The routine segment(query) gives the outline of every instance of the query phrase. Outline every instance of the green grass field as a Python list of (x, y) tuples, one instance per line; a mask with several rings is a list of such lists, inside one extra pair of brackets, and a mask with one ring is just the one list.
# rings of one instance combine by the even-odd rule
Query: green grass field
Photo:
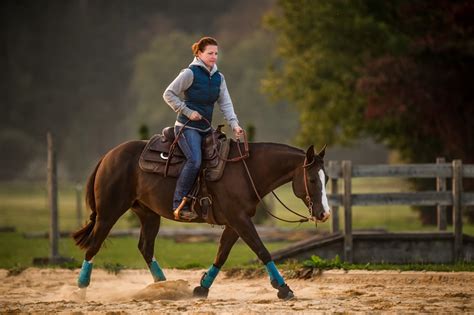
[[(49, 252), (48, 241), (44, 239), (27, 239), (22, 236), (23, 232), (47, 231), (49, 224), (49, 213), (47, 205), (47, 192), (44, 183), (13, 182), (15, 183), (0, 183), (0, 226), (12, 226), (16, 228), (16, 233), (0, 233), (0, 268), (10, 268), (16, 265), (27, 266), (31, 265), (33, 257), (47, 257)], [(399, 206), (373, 207), (353, 207), (353, 229), (362, 229), (381, 228), (390, 231), (437, 231), (435, 226), (422, 226), (417, 217), (417, 213), (407, 206)], [(212, 263), (217, 249), (217, 243), (178, 243), (158, 237), (155, 247), (156, 256), (164, 267), (174, 267), (181, 268), (193, 266), (207, 266)], [(109, 238), (95, 260), (96, 264), (117, 263), (132, 268), (144, 268), (145, 264), (137, 248), (138, 239), (134, 237)], [(75, 185), (61, 183), (59, 191), (59, 218), (61, 231), (73, 231), (79, 226), (76, 217), (76, 198)], [(409, 184), (402, 179), (382, 178), (378, 179), (353, 179), (353, 193), (372, 192), (398, 192), (409, 191)], [(226, 265), (231, 267), (245, 264), (256, 256), (240, 240), (233, 249)], [(277, 189), (277, 193), (291, 208), (298, 209), (304, 214), (306, 210), (302, 202), (293, 195), (290, 184)], [(59, 254), (82, 261), (83, 254), (73, 243), (71, 239), (61, 239)], [(314, 231), (315, 227), (312, 223), (293, 224), (272, 220), (269, 224), (296, 230), (307, 229)], [(270, 204), (278, 216), (288, 219), (295, 219), (294, 215), (288, 212), (273, 200)], [(164, 219), (161, 226), (187, 228), (201, 227), (203, 225), (178, 223)], [(127, 213), (114, 225), (115, 230), (130, 228), (130, 221), (126, 217), (134, 214)], [(266, 243), (270, 251), (287, 246), (290, 242)], [(474, 224), (464, 224), (464, 233), (474, 235)], [(327, 231), (330, 227), (330, 223), (318, 224), (317, 229)], [(83, 222), (88, 216), (88, 210), (83, 206)], [(343, 227), (342, 209), (339, 209), (341, 218), (340, 226)]]
[[(182, 268), (197, 267), (204, 268), (212, 264), (217, 250), (217, 243), (212, 242), (198, 243), (177, 243), (173, 240), (158, 238), (155, 244), (155, 254), (161, 266), (167, 268)], [(15, 266), (31, 266), (33, 257), (49, 257), (49, 242), (45, 238), (26, 239), (19, 233), (1, 233), (0, 238), (0, 268), (11, 268)], [(122, 237), (120, 238), (108, 238), (94, 260), (96, 266), (103, 266), (107, 264), (119, 264), (129, 268), (147, 268), (146, 264), (137, 247), (138, 237)], [(257, 256), (240, 240), (234, 247), (227, 262), (226, 267), (240, 266), (246, 264)], [(72, 257), (81, 263), (84, 257), (83, 252), (75, 246), (71, 238), (60, 240), (59, 249), (60, 256)], [(267, 243), (268, 250), (274, 250), (286, 246), (288, 242)]]

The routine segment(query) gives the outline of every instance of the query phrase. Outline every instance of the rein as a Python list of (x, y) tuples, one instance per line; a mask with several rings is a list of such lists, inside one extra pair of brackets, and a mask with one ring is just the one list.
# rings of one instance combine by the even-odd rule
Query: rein
[[(242, 158), (242, 161), (254, 191), (257, 197), (261, 203), (265, 211), (271, 216), (279, 220), (290, 223), (301, 223), (311, 221), (314, 219), (311, 216), (311, 212), (312, 202), (310, 197), (306, 179), (307, 179), (306, 170), (314, 161), (306, 165), (306, 158), (303, 166), (304, 170), (305, 187), (306, 195), (306, 200), (309, 200), (308, 207), (310, 213), (310, 217), (306, 217), (292, 210), (281, 201), (273, 190), (272, 193), (281, 204), (289, 211), (298, 216), (302, 218), (298, 220), (287, 220), (276, 216), (270, 211), (268, 209), (262, 199), (256, 188), (252, 177), (244, 158)], [(237, 146), (241, 157), (244, 157), (240, 148), (240, 142), (241, 141), (237, 140)]]
[[(304, 181), (307, 205), (309, 213), (309, 217), (304, 216), (291, 209), (281, 201), (273, 190), (272, 193), (278, 201), (282, 205), (289, 211), (294, 214), (302, 218), (298, 220), (287, 220), (279, 217), (273, 214), (266, 206), (257, 190), (250, 172), (246, 163), (245, 159), (249, 157), (249, 147), (245, 130), (243, 135), (244, 139), (244, 154), (240, 147), (240, 139), (237, 139), (237, 145), (240, 156), (234, 157), (236, 158), (226, 159), (219, 155), (219, 158), (227, 162), (233, 162), (242, 161), (245, 169), (250, 181), (254, 191), (258, 199), (261, 203), (264, 209), (268, 214), (274, 218), (284, 222), (291, 223), (301, 223), (311, 221), (315, 221), (311, 216), (311, 211), (313, 203), (309, 194), (309, 190), (307, 180), (307, 168), (313, 164), (314, 160), (308, 164), (307, 162), (306, 156), (303, 164), (304, 174)], [(188, 120), (182, 127), (179, 132), (175, 137), (170, 149), (170, 155), (167, 161), (165, 171), (165, 175), (168, 167), (168, 163), (173, 154), (174, 148), (178, 145), (178, 140), (184, 130), (184, 127), (192, 120)], [(202, 117), (210, 126), (211, 124), (206, 118)], [(215, 149), (217, 150), (214, 137), (212, 137), (214, 144)]]

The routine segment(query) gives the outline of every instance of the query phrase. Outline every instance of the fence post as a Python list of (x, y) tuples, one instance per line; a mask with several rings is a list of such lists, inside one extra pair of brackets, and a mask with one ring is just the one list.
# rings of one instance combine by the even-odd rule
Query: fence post
[(348, 160), (342, 161), (342, 172), (344, 180), (344, 194), (343, 198), (344, 212), (344, 253), (345, 261), (349, 263), (353, 263), (353, 248), (352, 225), (351, 198), (351, 186), (352, 166), (352, 162)]
[[(437, 205), (437, 222), (438, 230), (441, 231), (445, 231), (447, 228), (447, 219), (446, 206)], [(436, 186), (437, 192), (445, 192), (446, 190), (446, 178), (437, 176), (436, 181)], [(439, 157), (435, 160), (437, 164), (441, 164), (445, 163), (445, 158), (443, 157)]]
[[(339, 222), (339, 207), (337, 206), (333, 206), (331, 210), (332, 210), (332, 217), (331, 232), (333, 233), (337, 233), (340, 231)], [(338, 193), (338, 177), (336, 174), (336, 177), (332, 177), (331, 180), (331, 195), (336, 196)], [(340, 162), (331, 160), (330, 162), (329, 160), (329, 168), (333, 170), (334, 169), (336, 169)]]
[(462, 160), (455, 160), (452, 162), (453, 172), (452, 183), (453, 205), (453, 216), (454, 238), (454, 262), (462, 260), (463, 247), (462, 249), (463, 242), (462, 227), (462, 177)]
[(76, 211), (77, 227), (82, 227), (83, 223), (82, 218), (82, 187), (80, 183), (77, 183), (75, 187), (76, 193)]
[(47, 132), (47, 146), (48, 150), (47, 163), (47, 169), (48, 173), (47, 177), (48, 195), (48, 203), (50, 210), (50, 231), (49, 235), (50, 245), (50, 260), (53, 261), (58, 257), (58, 241), (59, 237), (58, 222), (58, 203), (57, 196), (58, 198), (57, 189), (58, 189), (57, 182), (57, 175), (56, 152), (54, 146), (53, 138), (51, 132)]

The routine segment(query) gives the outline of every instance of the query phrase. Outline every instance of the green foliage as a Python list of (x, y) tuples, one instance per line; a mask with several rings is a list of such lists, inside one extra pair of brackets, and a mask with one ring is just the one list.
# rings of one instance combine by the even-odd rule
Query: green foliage
[[(19, 183), (0, 184), (0, 221), (3, 225), (14, 226), (18, 232), (46, 232), (49, 227), (49, 212), (47, 208), (47, 193), (44, 183)], [(353, 225), (354, 229), (382, 228), (391, 231), (434, 231), (433, 227), (422, 226), (415, 213), (411, 211), (409, 206), (395, 205), (381, 208), (377, 206), (359, 206), (353, 207)], [(59, 187), (59, 207), (60, 227), (61, 231), (73, 231), (79, 228), (76, 216), (76, 196), (73, 184), (61, 183)], [(353, 193), (407, 192), (411, 189), (405, 180), (398, 178), (355, 178), (353, 182)], [(304, 212), (304, 205), (301, 200), (294, 196), (290, 183), (276, 190), (277, 194), (290, 208)], [(311, 230), (317, 232), (329, 231), (330, 223), (318, 224), (316, 231), (314, 225), (308, 223), (297, 225), (271, 219), (269, 223), (279, 227), (295, 230)], [(265, 196), (269, 209), (276, 215), (285, 219), (295, 219), (295, 215), (289, 212), (278, 203)], [(139, 220), (126, 220), (130, 217), (137, 217), (130, 210), (114, 225), (113, 230), (126, 229), (139, 224)], [(204, 225), (192, 224), (185, 224), (164, 219), (160, 222), (162, 227), (173, 227), (188, 228), (200, 227)], [(470, 235), (474, 235), (474, 225), (464, 222), (463, 231)], [(86, 222), (90, 212), (83, 207), (83, 219), (81, 226)], [(29, 256), (26, 252), (13, 250), (16, 254)], [(343, 219), (341, 214), (340, 226), (343, 226)], [(34, 243), (39, 239), (31, 239), (30, 242)], [(326, 189), (331, 190), (330, 183)], [(339, 191), (343, 190), (341, 185)], [(31, 220), (32, 216), (36, 220)], [(452, 229), (450, 225), (448, 231)]]
[[(46, 207), (47, 195), (43, 183), (36, 184), (28, 183), (0, 184), (0, 223), (15, 226), (18, 232), (0, 233), (0, 268), (13, 268), (17, 266), (32, 266), (33, 257), (47, 257), (49, 253), (49, 241), (45, 238), (23, 238), (23, 232), (48, 231), (49, 212)], [(155, 246), (155, 255), (163, 268), (183, 268), (203, 266), (207, 267), (211, 264), (217, 249), (217, 242), (193, 243), (178, 243), (169, 239), (165, 239), (158, 234)], [(412, 231), (417, 230), (430, 231), (430, 228), (422, 227), (415, 214), (407, 207), (402, 206), (378, 207), (353, 207), (353, 219), (354, 229), (384, 228), (390, 231)], [(94, 265), (100, 268), (106, 263), (115, 262), (131, 268), (147, 268), (144, 260), (137, 248), (138, 237), (113, 238), (109, 237), (102, 248), (94, 259)], [(75, 198), (74, 185), (60, 185), (59, 212), (61, 231), (72, 231), (77, 228), (75, 216)], [(406, 183), (403, 179), (369, 179), (362, 178), (353, 180), (353, 193), (379, 192), (383, 191), (394, 192), (408, 191)], [(256, 256), (243, 242), (238, 241), (232, 250), (225, 267), (243, 266)], [(59, 240), (59, 255), (66, 257), (72, 257), (81, 263), (85, 253), (75, 246), (70, 237)], [(294, 230), (296, 235), (301, 230), (310, 230), (315, 233), (329, 230), (329, 223), (319, 224), (316, 231), (312, 224), (296, 225), (278, 221), (272, 221), (276, 226)], [(277, 190), (278, 195), (293, 209), (302, 209), (302, 201), (293, 196), (291, 185), (286, 185)], [(185, 224), (162, 219), (161, 227), (202, 228), (204, 225), (192, 224)], [(275, 214), (285, 219), (294, 219), (293, 215), (275, 203)], [(266, 242), (267, 249), (271, 251), (281, 249), (291, 242), (282, 242), (272, 243)], [(123, 215), (112, 230), (129, 228), (129, 224)], [(466, 223), (463, 227), (464, 233), (474, 235), (474, 225)], [(69, 268), (77, 268), (78, 264), (70, 264)], [(344, 226), (341, 218), (340, 226)], [(89, 214), (84, 214), (85, 219)]]
[[(155, 243), (155, 255), (161, 267), (186, 269), (191, 268), (206, 268), (213, 262), (219, 242), (187, 243), (178, 243), (173, 240), (158, 237)], [(6, 268), (29, 267), (33, 266), (32, 262), (34, 257), (47, 257), (49, 253), (49, 241), (43, 238), (27, 239), (19, 233), (0, 233), (0, 268)], [(137, 246), (139, 237), (123, 237), (121, 238), (108, 238), (94, 260), (94, 266), (100, 268), (106, 268), (112, 271), (122, 268), (148, 268)], [(256, 256), (245, 243), (239, 241), (233, 247), (225, 266), (232, 267), (245, 265)], [(61, 238), (59, 244), (59, 254), (64, 257), (72, 257), (77, 261), (83, 261), (85, 253), (76, 246), (71, 238)], [(289, 242), (266, 243), (267, 250), (274, 251), (287, 246)], [(79, 268), (80, 264), (74, 263), (67, 266), (69, 268)]]
[(201, 269), (206, 267), (201, 263), (197, 262), (190, 262), (192, 263), (188, 263), (180, 267), (180, 269)]
[[(357, 270), (388, 270), (411, 271), (441, 271), (445, 272), (474, 271), (474, 262), (463, 262), (452, 264), (396, 264), (378, 263), (356, 264), (350, 264), (342, 261), (338, 255), (334, 258), (330, 260), (323, 259), (318, 256), (312, 255), (310, 260), (305, 260), (300, 266), (300, 268), (323, 269), (323, 270), (332, 269)], [(288, 270), (288, 268), (283, 265), (284, 270)], [(295, 270), (294, 266), (289, 270)]]
[(362, 270), (388, 270), (411, 271), (428, 271), (451, 272), (458, 272), (465, 271), (470, 272), (474, 271), (474, 263), (470, 262), (460, 262), (462, 263), (450, 264), (404, 264), (400, 265), (396, 264), (372, 264), (354, 265), (350, 265), (347, 269)]
[(359, 70), (367, 59), (390, 49), (400, 49), (404, 42), (389, 25), (377, 17), (390, 15), (396, 2), (352, 1), (329, 1), (283, 0), (278, 2), (281, 11), (268, 16), (266, 20), (268, 26), (278, 33), (278, 54), (280, 58), (270, 71), (264, 83), (265, 90), (279, 98), (288, 99), (296, 104), (300, 112), (300, 127), (299, 142), (305, 145), (313, 143), (345, 143), (361, 135), (364, 125), (364, 112), (365, 100), (356, 92), (356, 84), (359, 74)]
[(81, 268), (82, 265), (78, 260), (72, 259), (69, 261), (67, 261), (60, 264), (58, 265), (60, 266), (56, 265), (53, 267), (59, 266), (57, 267), (62, 268), (72, 270), (79, 268)]
[(28, 267), (23, 266), (19, 264), (15, 264), (14, 266), (8, 269), (7, 277), (8, 275), (8, 277), (12, 276), (16, 276), (22, 273)]
[(314, 255), (312, 255), (310, 260), (307, 260), (303, 262), (303, 266), (308, 267), (320, 269), (346, 269), (346, 265), (348, 265), (341, 261), (340, 257), (337, 254), (335, 258), (331, 260), (327, 260), (323, 259), (318, 256)]
[(226, 277), (233, 277), (252, 278), (264, 276), (267, 273), (265, 268), (262, 264), (258, 263), (253, 263), (255, 264), (250, 264), (236, 267), (232, 267), (228, 268), (229, 267), (224, 266), (225, 269), (225, 273)]
[(145, 124), (141, 124), (138, 132), (139, 134), (139, 139), (142, 140), (146, 140), (150, 139), (149, 129), (147, 125)]
[[(278, 9), (266, 18), (267, 25), (278, 35), (278, 57), (264, 82), (265, 90), (279, 99), (289, 100), (297, 106), (300, 112), (299, 143), (303, 145), (315, 143), (343, 144), (367, 135), (397, 151), (405, 161), (428, 163), (440, 155), (450, 159), (462, 159), (464, 163), (474, 163), (474, 100), (471, 79), (474, 68), (474, 41), (472, 21), (467, 22), (466, 16), (472, 15), (473, 9), (470, 1), (430, 1), (426, 0), (411, 2), (401, 0), (387, 1), (359, 0), (355, 1), (291, 0), (279, 0)], [(468, 190), (474, 186), (474, 182), (468, 180), (465, 186)], [(474, 222), (474, 212), (468, 209), (468, 214)], [(419, 185), (423, 190), (427, 185)]]
[(256, 129), (255, 125), (251, 124), (247, 124), (247, 126), (245, 128), (247, 136), (247, 140), (250, 142), (254, 142), (255, 141)]
[(112, 263), (111, 262), (107, 262), (103, 264), (103, 268), (110, 274), (114, 274), (115, 275), (119, 274), (121, 270), (122, 270), (127, 268), (125, 266), (121, 264), (116, 262)]
[(411, 3), (405, 1), (341, 0), (332, 1), (314, 0), (279, 0), (278, 9), (266, 18), (266, 23), (278, 36), (278, 57), (264, 81), (265, 90), (277, 98), (292, 101), (299, 108), (301, 125), (298, 139), (301, 144), (322, 143), (344, 143), (367, 134), (401, 152), (403, 158), (416, 162), (430, 162), (440, 155), (472, 161), (474, 144), (473, 129), (469, 127), (474, 119), (472, 91), (468, 74), (473, 72), (474, 60), (472, 23), (462, 23), (464, 14), (471, 14), (469, 1), (419, 1)]

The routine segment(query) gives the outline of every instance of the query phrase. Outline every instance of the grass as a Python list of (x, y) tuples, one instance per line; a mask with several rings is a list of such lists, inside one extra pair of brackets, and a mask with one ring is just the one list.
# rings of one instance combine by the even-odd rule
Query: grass
[[(18, 232), (45, 231), (49, 230), (49, 212), (47, 202), (47, 192), (44, 183), (12, 182), (14, 183), (0, 183), (0, 226), (15, 226)], [(423, 226), (418, 219), (418, 214), (409, 207), (410, 206), (364, 206), (353, 207), (353, 229), (383, 228), (389, 231), (436, 231), (436, 226)], [(70, 231), (77, 229), (78, 225), (76, 214), (76, 196), (75, 185), (68, 183), (59, 183), (59, 218), (61, 230)], [(353, 193), (380, 192), (405, 192), (410, 190), (408, 183), (402, 179), (394, 178), (354, 178), (353, 183)], [(303, 214), (308, 213), (303, 202), (294, 196), (290, 184), (286, 184), (275, 191), (279, 196), (289, 207), (298, 211)], [(296, 219), (297, 217), (286, 210), (274, 200), (270, 199), (270, 207), (275, 210), (276, 215), (286, 219)], [(315, 229), (312, 223), (294, 224), (274, 220), (271, 224), (296, 230), (303, 229)], [(202, 227), (202, 225), (190, 224), (184, 224), (164, 219), (161, 226), (187, 228)], [(126, 217), (134, 214), (129, 212), (116, 223), (114, 229), (130, 228), (130, 221)], [(474, 235), (474, 225), (465, 223), (463, 229), (466, 234)], [(82, 222), (86, 222), (89, 212), (83, 204)], [(317, 225), (319, 230), (326, 231), (330, 229), (330, 223)], [(340, 226), (343, 227), (343, 217), (342, 208), (339, 208), (340, 220)], [(332, 188), (328, 183), (328, 192)], [(342, 191), (341, 183), (338, 191)], [(82, 201), (84, 192), (82, 191)]]
[[(191, 243), (177, 243), (173, 240), (158, 238), (155, 243), (155, 255), (161, 266), (167, 268), (206, 268), (212, 263), (217, 251), (217, 242)], [(26, 239), (19, 233), (0, 233), (0, 268), (11, 269), (32, 266), (33, 257), (49, 257), (49, 240), (41, 238)], [(94, 265), (110, 270), (125, 268), (147, 268), (146, 264), (137, 247), (138, 237), (124, 237), (122, 238), (108, 238), (94, 260)], [(242, 242), (238, 241), (232, 250), (225, 267), (232, 267), (244, 265), (257, 256)], [(74, 245), (73, 240), (68, 238), (59, 241), (59, 255), (66, 257), (72, 257), (78, 262), (76, 267), (80, 266), (84, 257), (84, 252)], [(266, 244), (270, 251), (279, 249), (287, 246), (289, 242), (276, 242)]]
[[(24, 239), (22, 232), (47, 231), (49, 227), (49, 213), (47, 203), (47, 192), (44, 183), (9, 182), (11, 183), (0, 183), (0, 226), (15, 226), (17, 233), (0, 233), (0, 268), (21, 268), (31, 265), (32, 257), (47, 257), (49, 253), (49, 242), (45, 239)], [(417, 213), (407, 206), (373, 207), (353, 207), (353, 229), (383, 228), (389, 231), (436, 231), (436, 226), (422, 226), (417, 217)], [(163, 267), (187, 268), (210, 266), (217, 251), (217, 242), (195, 243), (179, 243), (158, 237), (155, 248), (155, 255)], [(95, 265), (112, 268), (145, 268), (146, 266), (137, 248), (138, 239), (134, 237), (109, 238), (95, 259)], [(65, 231), (72, 231), (78, 228), (76, 216), (76, 196), (75, 185), (67, 183), (59, 183), (59, 212), (60, 230)], [(401, 179), (390, 178), (362, 179), (353, 180), (353, 193), (374, 192), (400, 192), (409, 190), (407, 182)], [(226, 267), (242, 266), (255, 257), (248, 247), (239, 241), (232, 250)], [(277, 194), (290, 208), (297, 209), (301, 213), (307, 213), (301, 200), (294, 196), (290, 185), (285, 185), (277, 190)], [(59, 251), (62, 256), (73, 257), (81, 263), (84, 254), (73, 243), (71, 238), (61, 239)], [(272, 220), (273, 225), (295, 230), (307, 229), (314, 230), (314, 225), (309, 223), (295, 224)], [(269, 204), (278, 216), (288, 219), (296, 219), (294, 216), (274, 201)], [(176, 226), (190, 228), (206, 226), (194, 224), (184, 224), (164, 219), (161, 226), (169, 227)], [(130, 228), (130, 223), (125, 214), (115, 225), (114, 229)], [(267, 248), (271, 251), (287, 246), (290, 242), (266, 243)], [(465, 223), (463, 227), (464, 233), (474, 235), (474, 225)], [(326, 231), (330, 229), (330, 223), (317, 225), (317, 230)], [(89, 211), (83, 206), (83, 223), (87, 219)], [(342, 208), (339, 208), (341, 220), (339, 227), (343, 227)]]
[[(465, 263), (467, 262), (452, 264), (388, 264), (384, 263), (372, 264), (351, 264), (343, 262), (337, 255), (334, 259), (326, 260), (314, 255), (308, 260), (301, 263), (295, 260), (289, 260), (284, 263), (279, 265), (280, 270), (286, 278), (291, 278), (308, 279), (321, 274), (322, 270), (330, 270), (339, 269), (347, 271), (352, 270), (360, 270), (379, 271), (384, 270), (407, 271), (421, 271), (444, 272), (474, 272), (474, 263)], [(248, 278), (262, 276), (266, 276), (266, 270), (261, 264), (254, 264), (238, 267), (225, 269), (226, 276), (231, 277), (235, 276)]]
[[(354, 206), (352, 209), (352, 222), (354, 230), (361, 229), (384, 229), (391, 232), (412, 231), (437, 231), (437, 226), (426, 226), (422, 225), (418, 217), (418, 213), (409, 206), (401, 205), (394, 205), (392, 206)], [(352, 190), (353, 194), (362, 193), (405, 192), (409, 192), (411, 189), (407, 181), (399, 178), (354, 178), (352, 184)], [(290, 184), (286, 184), (275, 191), (279, 197), (293, 209), (301, 209), (299, 213), (305, 213), (306, 210), (301, 200), (294, 196)], [(276, 214), (281, 217), (287, 219), (295, 219), (295, 216), (287, 211), (275, 202)], [(474, 224), (469, 224), (464, 219), (463, 230), (464, 234), (474, 235)], [(299, 228), (292, 224), (278, 221), (276, 225), (284, 227), (289, 227), (298, 229), (303, 228), (312, 228), (309, 223), (303, 224)], [(343, 208), (339, 206), (339, 226), (343, 229), (344, 221)], [(330, 229), (330, 223), (319, 224), (317, 228), (321, 230), (326, 231)], [(339, 181), (338, 188), (339, 192), (343, 191), (342, 181)], [(327, 191), (331, 192), (331, 182), (328, 183)], [(448, 226), (448, 231), (452, 231), (452, 226)]]

